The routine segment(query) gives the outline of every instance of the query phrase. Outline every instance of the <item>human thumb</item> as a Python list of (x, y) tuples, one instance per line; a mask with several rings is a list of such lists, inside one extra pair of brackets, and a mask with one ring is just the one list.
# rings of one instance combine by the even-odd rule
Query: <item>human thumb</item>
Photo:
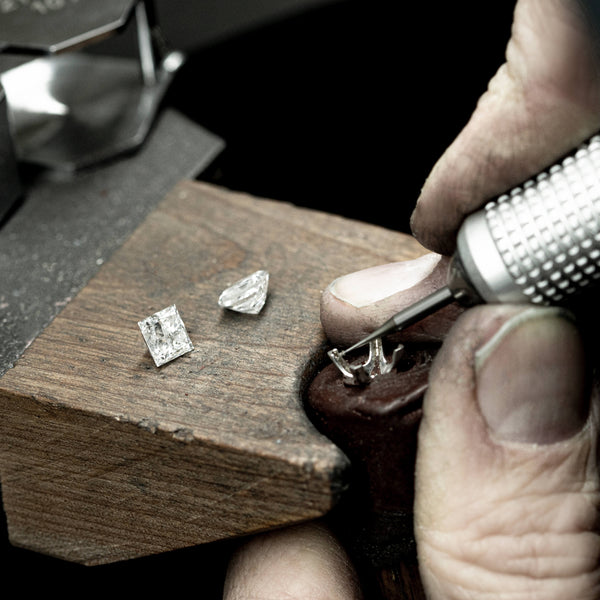
[(600, 540), (598, 522), (600, 500), (597, 453), (598, 416), (597, 393), (588, 384), (582, 340), (572, 320), (557, 309), (530, 308), (507, 306), (484, 306), (471, 309), (462, 315), (445, 341), (432, 370), (419, 437), (415, 505), (415, 528), (421, 572), (430, 600), (488, 599), (534, 600), (600, 599)]

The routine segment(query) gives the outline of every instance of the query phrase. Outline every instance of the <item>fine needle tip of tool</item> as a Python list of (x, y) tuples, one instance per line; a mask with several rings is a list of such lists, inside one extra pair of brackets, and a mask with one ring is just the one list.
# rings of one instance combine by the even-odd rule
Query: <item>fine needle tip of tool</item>
[(385, 323), (380, 327), (362, 339), (358, 342), (346, 349), (341, 352), (342, 356), (353, 351), (386, 334), (396, 329), (396, 323), (393, 318)]
[(381, 326), (361, 340), (340, 353), (341, 356), (353, 351), (367, 344), (377, 338), (381, 337), (394, 331), (402, 329), (420, 320), (426, 316), (448, 304), (454, 300), (454, 296), (451, 290), (446, 286), (443, 287), (410, 306), (401, 311), (392, 317)]

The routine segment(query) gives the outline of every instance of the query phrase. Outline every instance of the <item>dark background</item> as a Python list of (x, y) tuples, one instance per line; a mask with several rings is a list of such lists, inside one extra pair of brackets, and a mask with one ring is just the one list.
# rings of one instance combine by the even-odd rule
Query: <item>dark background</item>
[[(183, 46), (190, 56), (164, 102), (225, 139), (228, 148), (200, 178), (237, 190), (290, 202), (408, 231), (408, 219), (420, 188), (435, 160), (466, 122), (486, 84), (502, 61), (509, 34), (514, 2), (386, 2), (363, 0), (300, 3), (281, 0), (279, 11), (264, 11), (267, 3), (255, 2), (256, 18), (252, 14), (253, 2), (245, 3), (245, 13), (232, 1), (158, 2), (158, 15), (175, 48)], [(192, 593), (199, 598), (219, 598), (225, 559), (236, 542), (226, 542), (90, 569), (9, 546), (5, 527), (1, 532), (3, 598), (20, 597), (28, 593), (57, 592), (66, 595), (97, 593), (141, 596), (147, 593)]]
[(172, 104), (226, 140), (228, 148), (208, 177), (222, 185), (408, 231), (408, 218), (425, 178), (439, 155), (465, 124), (488, 81), (504, 59), (504, 50), (510, 34), (513, 2), (394, 2), (349, 1), (333, 3), (280, 21), (204, 49), (193, 56), (173, 89)]

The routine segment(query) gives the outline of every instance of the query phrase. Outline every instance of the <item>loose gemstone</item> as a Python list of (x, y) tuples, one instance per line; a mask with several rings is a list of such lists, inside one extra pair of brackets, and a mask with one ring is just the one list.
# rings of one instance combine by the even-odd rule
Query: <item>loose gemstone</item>
[(157, 367), (169, 362), (178, 357), (193, 350), (193, 346), (176, 306), (172, 305), (137, 323), (138, 324), (151, 355)]
[(266, 301), (269, 279), (269, 273), (264, 270), (258, 270), (252, 274), (239, 280), (234, 284), (223, 291), (220, 296), (218, 302), (220, 307), (239, 312), (249, 314), (258, 314), (263, 307)]

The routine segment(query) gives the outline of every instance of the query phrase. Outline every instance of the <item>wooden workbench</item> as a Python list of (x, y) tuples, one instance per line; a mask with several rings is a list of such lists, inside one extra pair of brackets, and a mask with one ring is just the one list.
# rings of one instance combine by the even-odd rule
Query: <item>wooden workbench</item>
[[(411, 237), (393, 231), (278, 202), (251, 197), (197, 182), (181, 182), (34, 342), (0, 381), (0, 472), (10, 540), (15, 545), (79, 563), (100, 564), (191, 546), (315, 518), (329, 511), (344, 488), (347, 460), (341, 451), (315, 430), (302, 409), (302, 392), (328, 348), (319, 321), (319, 296), (328, 283), (342, 274), (379, 263), (413, 258), (424, 251)], [(136, 322), (171, 304), (177, 305), (196, 349), (159, 369), (154, 366)], [(218, 294), (234, 281), (258, 269), (270, 271), (268, 302), (258, 316), (243, 315), (218, 308)]]

